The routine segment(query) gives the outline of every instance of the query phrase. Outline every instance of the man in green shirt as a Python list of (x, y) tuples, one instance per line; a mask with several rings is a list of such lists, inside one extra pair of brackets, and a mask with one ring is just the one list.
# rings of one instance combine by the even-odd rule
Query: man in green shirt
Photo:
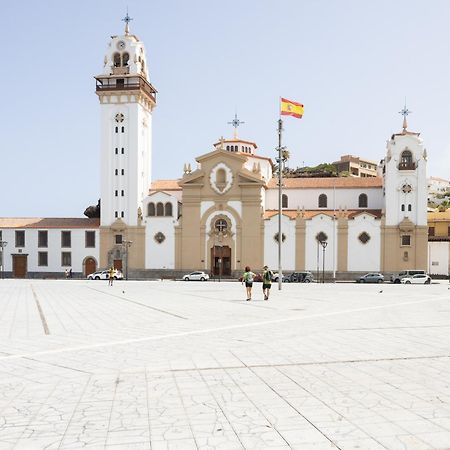
[(269, 295), (272, 282), (272, 278), (273, 274), (269, 269), (267, 265), (263, 267), (263, 276), (262, 274), (263, 282), (262, 288), (263, 290), (264, 300), (268, 300), (269, 299)]

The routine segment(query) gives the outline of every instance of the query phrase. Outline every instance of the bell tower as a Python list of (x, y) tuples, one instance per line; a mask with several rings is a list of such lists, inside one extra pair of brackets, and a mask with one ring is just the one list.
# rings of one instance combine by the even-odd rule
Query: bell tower
[[(144, 45), (136, 35), (130, 33), (129, 22), (133, 20), (128, 15), (123, 19), (125, 26), (124, 35), (112, 36), (104, 57), (102, 74), (96, 76), (96, 93), (99, 97), (101, 116), (101, 241), (101, 267), (112, 264), (111, 256), (105, 257), (105, 253), (115, 253), (114, 261), (118, 255), (118, 248), (112, 248), (120, 243), (120, 239), (129, 239), (132, 234), (137, 234), (131, 228), (141, 228), (142, 200), (147, 194), (151, 181), (152, 112), (156, 104), (156, 91), (149, 81), (147, 58)], [(115, 237), (118, 229), (122, 231), (122, 238)], [(130, 253), (139, 244), (135, 242), (130, 248)], [(130, 255), (130, 264), (134, 258)], [(136, 266), (140, 265), (137, 257)]]
[(419, 133), (408, 131), (407, 116), (411, 113), (405, 106), (401, 112), (403, 116), (403, 130), (399, 133), (393, 134), (387, 144), (386, 157), (382, 163), (385, 213), (382, 229), (382, 271), (397, 271), (407, 269), (427, 269), (427, 182), (426, 177), (427, 153)]

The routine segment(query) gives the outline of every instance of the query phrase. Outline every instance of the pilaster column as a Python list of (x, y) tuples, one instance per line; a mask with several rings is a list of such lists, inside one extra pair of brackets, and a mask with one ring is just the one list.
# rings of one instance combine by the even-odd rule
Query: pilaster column
[(299, 271), (304, 271), (306, 268), (306, 224), (305, 219), (302, 213), (297, 214), (295, 230), (295, 269)]
[(340, 215), (337, 219), (337, 252), (338, 250), (337, 259), (337, 268), (338, 272), (346, 272), (348, 269), (348, 217), (345, 215)]

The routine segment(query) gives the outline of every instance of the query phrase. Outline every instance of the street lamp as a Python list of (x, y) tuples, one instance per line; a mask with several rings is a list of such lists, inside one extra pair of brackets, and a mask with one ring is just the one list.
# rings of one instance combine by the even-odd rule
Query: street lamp
[(325, 277), (324, 279), (325, 263), (325, 250), (327, 246), (327, 241), (322, 240), (320, 243), (322, 245), (323, 251), (323, 258), (322, 278), (322, 283), (324, 283)]
[(125, 248), (125, 259), (126, 257), (125, 264), (125, 277), (127, 281), (128, 279), (128, 260), (129, 252), (128, 250), (131, 245), (134, 242), (125, 240), (125, 241), (122, 242), (122, 244)]
[(4, 249), (7, 245), (7, 242), (5, 241), (1, 241), (0, 239), (0, 261), (1, 277), (3, 280), (4, 276)]

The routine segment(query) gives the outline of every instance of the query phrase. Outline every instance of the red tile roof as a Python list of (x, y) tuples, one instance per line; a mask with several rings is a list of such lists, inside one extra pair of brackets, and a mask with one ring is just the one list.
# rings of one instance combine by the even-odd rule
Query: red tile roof
[[(310, 188), (334, 188), (332, 187), (341, 188), (378, 188), (382, 187), (382, 183), (383, 181), (381, 177), (366, 177), (362, 178), (356, 177), (331, 177), (327, 178), (283, 178), (283, 189)], [(278, 179), (272, 178), (267, 186), (270, 188), (276, 188), (277, 186)]]
[(0, 228), (73, 228), (98, 228), (100, 224), (100, 219), (98, 218), (93, 219), (89, 218), (0, 218)]
[(150, 191), (163, 190), (165, 191), (170, 190), (181, 190), (181, 188), (178, 183), (179, 180), (156, 180), (151, 184)]

